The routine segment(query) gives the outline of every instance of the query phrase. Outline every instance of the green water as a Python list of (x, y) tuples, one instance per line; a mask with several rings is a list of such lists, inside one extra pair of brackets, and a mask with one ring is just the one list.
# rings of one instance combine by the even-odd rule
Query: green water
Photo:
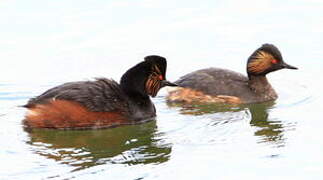
[(171, 144), (158, 144), (160, 140), (156, 136), (157, 127), (155, 121), (139, 125), (129, 126), (93, 131), (86, 130), (78, 131), (67, 131), (45, 130), (34, 130), (28, 134), (30, 139), (27, 143), (31, 145), (33, 152), (45, 157), (59, 162), (63, 164), (67, 164), (76, 169), (72, 171), (76, 171), (103, 164), (122, 164), (129, 165), (156, 163), (156, 164), (165, 162), (169, 159), (171, 151)]

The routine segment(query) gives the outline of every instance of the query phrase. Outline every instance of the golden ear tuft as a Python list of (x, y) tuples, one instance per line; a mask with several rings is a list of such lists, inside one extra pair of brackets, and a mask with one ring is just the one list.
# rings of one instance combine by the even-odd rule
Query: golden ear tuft
[(272, 63), (271, 62), (274, 57), (270, 54), (263, 51), (259, 51), (253, 59), (248, 64), (248, 72), (259, 73), (263, 72), (267, 69), (271, 67)]
[(153, 71), (157, 73), (158, 74), (162, 74), (158, 66), (156, 65), (153, 66)]

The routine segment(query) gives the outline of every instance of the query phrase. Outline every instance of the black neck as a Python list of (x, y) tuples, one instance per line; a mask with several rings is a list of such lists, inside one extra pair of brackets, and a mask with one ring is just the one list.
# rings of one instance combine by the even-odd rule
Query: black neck
[(144, 80), (140, 80), (140, 77), (138, 80), (138, 74), (134, 72), (134, 74), (131, 72), (132, 73), (126, 72), (121, 79), (120, 84), (122, 91), (124, 92), (128, 99), (128, 104), (130, 112), (132, 115), (134, 120), (138, 119), (154, 117), (155, 115), (155, 109), (153, 104), (149, 97), (144, 91)]
[(269, 91), (274, 91), (272, 87), (268, 81), (265, 75), (258, 76), (250, 75), (249, 76), (249, 82), (248, 80), (249, 87), (257, 93), (265, 93)]
[(122, 77), (120, 81), (120, 85), (125, 94), (131, 99), (145, 101), (145, 100), (149, 100), (149, 97), (145, 91), (145, 82), (149, 74), (149, 67), (146, 63), (142, 62), (141, 62), (128, 70)]
[[(134, 83), (129, 80), (125, 80), (127, 81), (121, 81), (120, 84), (121, 88), (126, 95), (132, 100), (137, 101), (142, 101), (149, 100), (149, 96), (142, 90), (139, 87), (138, 89), (138, 85), (141, 83), (139, 82), (137, 82), (137, 84)], [(142, 86), (144, 86), (143, 84)]]

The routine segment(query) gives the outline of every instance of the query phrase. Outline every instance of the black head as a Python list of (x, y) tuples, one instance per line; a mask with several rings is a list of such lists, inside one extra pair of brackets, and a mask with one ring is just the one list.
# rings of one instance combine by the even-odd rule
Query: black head
[(290, 65), (289, 65), (283, 61), (283, 58), (278, 48), (271, 44), (264, 44), (259, 48), (249, 57), (247, 65), (247, 70), (249, 77), (250, 75), (257, 76), (264, 76), (269, 73), (275, 71), (286, 68), (287, 69), (299, 69), (295, 67)]
[(122, 77), (120, 83), (122, 87), (127, 93), (134, 94), (139, 94), (145, 96), (149, 95), (155, 97), (161, 88), (167, 86), (177, 86), (177, 85), (166, 80), (166, 74), (167, 62), (165, 58), (160, 56), (154, 55), (144, 57), (144, 61), (136, 65), (127, 71)]

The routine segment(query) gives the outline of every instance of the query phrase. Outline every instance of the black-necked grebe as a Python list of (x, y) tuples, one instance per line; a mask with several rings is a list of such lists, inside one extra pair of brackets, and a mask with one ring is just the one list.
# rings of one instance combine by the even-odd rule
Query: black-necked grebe
[(281, 54), (277, 47), (271, 44), (264, 44), (254, 52), (252, 54), (249, 58), (247, 64), (247, 69), (248, 77), (245, 76), (239, 73), (224, 69), (216, 68), (211, 68), (199, 70), (185, 75), (175, 82), (179, 87), (169, 93), (167, 97), (168, 102), (178, 102), (191, 103), (195, 102), (200, 103), (231, 103), (235, 104), (263, 102), (277, 99), (277, 94), (267, 80), (266, 75), (271, 72), (286, 68), (287, 69), (297, 69), (296, 67), (289, 65), (284, 62)]
[(136, 65), (130, 69), (123, 75), (119, 84), (111, 79), (101, 78), (92, 81), (70, 82), (50, 89), (39, 96), (31, 99), (24, 107), (29, 108), (24, 122), (27, 128), (62, 128), (66, 129), (81, 128), (102, 128), (125, 124), (129, 124), (137, 122), (141, 120), (152, 118), (156, 116), (156, 111), (154, 105), (148, 95), (155, 97), (158, 91), (165, 86), (177, 86), (171, 83), (166, 80), (166, 71), (167, 63), (165, 58), (153, 55), (145, 57), (145, 60)]

